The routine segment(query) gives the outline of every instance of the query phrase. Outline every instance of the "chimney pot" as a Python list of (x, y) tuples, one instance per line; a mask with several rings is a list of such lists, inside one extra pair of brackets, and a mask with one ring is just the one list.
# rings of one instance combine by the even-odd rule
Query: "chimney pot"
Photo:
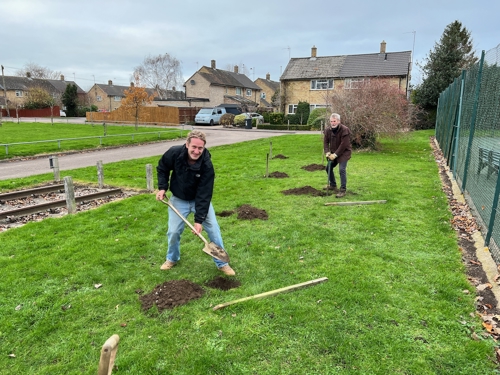
[(133, 81), (132, 83), (131, 81), (130, 86), (130, 87), (134, 87), (135, 86)]
[(60, 80), (63, 81), (65, 80), (64, 75), (60, 75)]
[(176, 88), (174, 87), (172, 87), (172, 91), (176, 91)]
[(267, 73), (266, 76), (266, 80), (268, 80), (269, 82), (270, 78), (270, 73)]
[(108, 85), (112, 85), (112, 83), (113, 85), (112, 80), (108, 80)]
[(383, 40), (380, 45), (380, 53), (383, 54), (381, 53), (386, 53), (386, 42)]
[(31, 78), (31, 72), (26, 72), (26, 76), (27, 78)]
[(315, 58), (316, 56), (317, 58), (317, 49), (313, 44), (313, 47), (311, 49), (311, 57)]
[(212, 69), (216, 69), (216, 60), (211, 60), (211, 67)]
[(238, 73), (239, 71), (239, 69), (237, 65), (235, 65), (234, 68), (234, 73)]

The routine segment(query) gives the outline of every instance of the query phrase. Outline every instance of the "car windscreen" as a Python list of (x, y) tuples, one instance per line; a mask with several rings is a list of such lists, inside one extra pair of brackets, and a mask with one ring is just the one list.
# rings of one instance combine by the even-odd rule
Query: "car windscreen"
[(227, 113), (231, 113), (236, 115), (241, 114), (241, 111), (237, 108), (235, 108), (227, 107), (226, 110)]
[(213, 109), (211, 108), (203, 108), (205, 109), (201, 109), (198, 113), (199, 114), (212, 114)]

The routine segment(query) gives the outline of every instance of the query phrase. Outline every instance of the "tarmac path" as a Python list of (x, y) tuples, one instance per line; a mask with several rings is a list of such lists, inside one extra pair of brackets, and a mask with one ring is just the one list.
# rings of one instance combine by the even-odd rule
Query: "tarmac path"
[[(175, 140), (141, 145), (137, 146), (128, 146), (107, 149), (83, 151), (75, 153), (65, 154), (64, 153), (58, 154), (59, 170), (62, 171), (91, 166), (95, 166), (100, 159), (105, 164), (125, 160), (135, 159), (152, 156), (160, 156), (171, 146), (183, 144), (185, 140)], [(219, 126), (215, 127), (196, 127), (196, 129), (204, 132), (207, 136), (207, 148), (224, 145), (288, 134), (292, 134), (303, 133), (293, 131), (279, 132), (266, 130), (225, 128)], [(0, 180), (18, 178), (51, 172), (48, 155), (42, 157), (23, 160), (18, 159), (9, 161), (8, 160), (0, 162)]]

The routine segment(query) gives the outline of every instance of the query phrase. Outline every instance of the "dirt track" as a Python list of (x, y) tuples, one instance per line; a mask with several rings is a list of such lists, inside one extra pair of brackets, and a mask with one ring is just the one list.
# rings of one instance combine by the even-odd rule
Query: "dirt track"
[[(136, 146), (131, 146), (76, 153), (68, 154), (61, 154), (58, 158), (60, 171), (68, 170), (96, 165), (97, 161), (102, 160), (103, 164), (152, 156), (159, 156), (172, 146), (184, 143), (183, 139), (175, 141), (168, 141)], [(288, 134), (302, 133), (301, 132), (287, 131), (278, 132), (252, 129), (230, 129), (219, 127), (196, 127), (196, 129), (204, 131), (207, 135), (207, 148), (211, 147)], [(5, 161), (0, 163), (0, 180), (25, 177), (45, 173), (51, 173), (48, 156), (38, 158), (26, 160)]]

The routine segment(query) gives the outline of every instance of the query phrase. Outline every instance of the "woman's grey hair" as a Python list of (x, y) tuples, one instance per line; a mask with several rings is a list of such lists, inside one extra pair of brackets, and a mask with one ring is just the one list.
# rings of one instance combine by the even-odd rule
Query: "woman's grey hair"
[(341, 116), (340, 115), (336, 113), (332, 113), (330, 117), (330, 119), (335, 118), (339, 120), (340, 120)]

